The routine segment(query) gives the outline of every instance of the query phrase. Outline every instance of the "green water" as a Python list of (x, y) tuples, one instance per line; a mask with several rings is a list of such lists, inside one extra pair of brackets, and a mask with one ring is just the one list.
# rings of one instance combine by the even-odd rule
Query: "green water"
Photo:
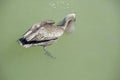
[[(120, 0), (42, 0), (1, 0), (0, 3), (0, 80), (120, 80), (120, 54), (119, 56), (120, 50)], [(76, 30), (71, 34), (62, 36), (57, 42), (47, 48), (52, 54), (52, 55), (56, 56), (56, 59), (53, 59), (45, 55), (42, 47), (33, 47), (25, 49), (17, 43), (17, 39), (20, 38), (23, 33), (33, 24), (42, 20), (51, 19), (57, 22), (61, 20), (66, 14), (72, 13), (72, 12), (76, 13), (77, 20), (75, 26)]]

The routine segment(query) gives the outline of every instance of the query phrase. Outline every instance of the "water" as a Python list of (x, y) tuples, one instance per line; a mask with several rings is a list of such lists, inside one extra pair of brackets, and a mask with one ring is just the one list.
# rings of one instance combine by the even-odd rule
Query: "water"
[[(0, 80), (118, 80), (120, 79), (119, 75), (120, 71), (119, 72), (120, 62), (119, 56), (120, 50), (120, 25), (119, 21), (120, 16), (119, 5), (119, 1), (115, 0), (59, 0), (46, 0), (42, 1), (38, 0), (14, 0), (8, 1), (2, 0), (0, 3), (0, 45)], [(44, 50), (40, 47), (33, 47), (25, 49), (17, 43), (17, 39), (21, 37), (24, 32), (33, 24), (42, 20), (51, 19), (56, 21), (56, 23), (60, 21), (65, 15), (71, 13), (76, 13), (77, 20), (75, 26), (75, 30), (72, 34), (68, 34), (63, 36), (55, 43), (47, 48), (57, 59), (53, 59), (45, 55), (44, 54)]]

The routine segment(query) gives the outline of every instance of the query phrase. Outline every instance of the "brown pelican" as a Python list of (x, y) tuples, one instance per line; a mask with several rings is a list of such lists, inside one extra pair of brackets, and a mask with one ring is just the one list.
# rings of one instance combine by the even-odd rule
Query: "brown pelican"
[(74, 13), (70, 13), (72, 14), (67, 14), (69, 15), (65, 16), (65, 18), (56, 25), (53, 24), (56, 23), (52, 20), (45, 20), (35, 24), (23, 35), (23, 37), (19, 39), (19, 41), (20, 45), (21, 45), (26, 48), (33, 46), (43, 46), (44, 49), (48, 46), (52, 44), (54, 42), (61, 36), (62, 36), (64, 32), (70, 32), (74, 27), (74, 23), (76, 19), (76, 15)]

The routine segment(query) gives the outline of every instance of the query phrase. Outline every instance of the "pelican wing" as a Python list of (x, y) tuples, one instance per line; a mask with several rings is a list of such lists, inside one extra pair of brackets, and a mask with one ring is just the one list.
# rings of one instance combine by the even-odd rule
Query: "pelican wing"
[(55, 27), (56, 26), (46, 25), (45, 27), (41, 27), (38, 31), (37, 33), (36, 31), (36, 35), (32, 40), (38, 41), (45, 40), (50, 40), (60, 37), (63, 33), (64, 32), (63, 29)]
[(28, 41), (35, 40), (38, 35), (39, 35), (39, 37), (41, 36), (42, 38), (41, 34), (39, 34), (39, 31), (41, 31), (41, 27), (45, 27), (47, 25), (51, 26), (52, 25), (55, 23), (53, 20), (45, 20), (47, 21), (42, 21), (38, 23), (33, 25), (24, 35), (23, 37)]

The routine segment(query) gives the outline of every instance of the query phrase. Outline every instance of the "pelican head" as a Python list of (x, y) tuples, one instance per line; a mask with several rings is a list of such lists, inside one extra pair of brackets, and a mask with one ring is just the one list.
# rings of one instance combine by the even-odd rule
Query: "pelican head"
[(60, 23), (56, 26), (60, 26), (64, 28), (65, 32), (72, 32), (74, 29), (74, 23), (76, 20), (76, 14), (74, 13), (70, 13), (72, 14), (69, 14), (66, 16), (65, 17), (61, 22), (58, 22)]
[(76, 19), (76, 14), (74, 13), (70, 13), (72, 14), (68, 14), (65, 18), (65, 20), (69, 22), (70, 21), (75, 21)]

